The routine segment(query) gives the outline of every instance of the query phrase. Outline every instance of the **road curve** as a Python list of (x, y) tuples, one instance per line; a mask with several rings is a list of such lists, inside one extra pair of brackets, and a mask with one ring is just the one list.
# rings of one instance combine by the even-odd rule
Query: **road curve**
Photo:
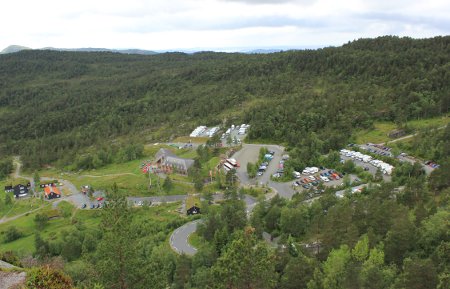
[(170, 237), (170, 241), (169, 241), (171, 248), (179, 254), (185, 254), (191, 256), (197, 252), (196, 248), (189, 244), (188, 240), (190, 235), (196, 231), (197, 225), (201, 220), (196, 220), (191, 222), (187, 223), (180, 227), (175, 230)]

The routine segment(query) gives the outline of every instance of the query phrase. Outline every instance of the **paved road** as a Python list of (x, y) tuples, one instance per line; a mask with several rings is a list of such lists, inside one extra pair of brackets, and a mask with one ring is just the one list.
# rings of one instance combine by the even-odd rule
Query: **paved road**
[(171, 248), (179, 254), (184, 254), (192, 256), (197, 252), (196, 248), (189, 244), (188, 240), (190, 235), (196, 231), (197, 225), (201, 220), (194, 220), (196, 221), (189, 222), (178, 228), (173, 232), (170, 238), (170, 244)]
[[(177, 229), (173, 232), (170, 238), (170, 245), (174, 251), (180, 254), (194, 255), (197, 251), (197, 249), (191, 245), (190, 245), (188, 241), (189, 235), (196, 231), (197, 225), (201, 220), (197, 220), (185, 224)], [(257, 201), (254, 197), (246, 195), (243, 201), (245, 202), (246, 206), (247, 215), (249, 216), (251, 212), (256, 205)], [(147, 200), (151, 200), (150, 198), (157, 200), (162, 197), (149, 197), (145, 198), (127, 198), (132, 201)], [(179, 195), (177, 196), (172, 196), (171, 201), (178, 201), (186, 199), (186, 195)], [(223, 193), (213, 194), (214, 201), (219, 201), (224, 199)]]

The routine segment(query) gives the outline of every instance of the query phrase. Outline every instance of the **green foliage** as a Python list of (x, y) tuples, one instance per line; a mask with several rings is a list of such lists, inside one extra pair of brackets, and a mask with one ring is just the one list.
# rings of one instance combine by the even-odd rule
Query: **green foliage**
[(13, 164), (12, 159), (8, 158), (9, 159), (1, 160), (0, 163), (0, 180), (2, 180), (5, 178), (12, 172), (13, 168)]
[(45, 225), (48, 223), (49, 219), (49, 217), (45, 214), (38, 213), (37, 215), (36, 213), (34, 220), (36, 228), (40, 231), (40, 230), (44, 229)]
[(22, 237), (23, 235), (23, 234), (18, 228), (14, 226), (9, 226), (4, 233), (4, 242), (7, 243), (14, 241)]
[(171, 191), (173, 188), (173, 183), (169, 176), (167, 176), (164, 181), (163, 184), (163, 189), (167, 192)]
[(274, 270), (274, 265), (271, 254), (265, 243), (257, 242), (255, 237), (251, 228), (247, 228), (245, 232), (239, 232), (224, 253), (218, 259), (216, 264), (212, 269), (216, 288), (274, 288), (276, 283), (276, 274)]
[(15, 266), (19, 267), (23, 266), (22, 265), (18, 256), (12, 251), (7, 251), (3, 252), (0, 252), (0, 260), (4, 261)]
[(247, 173), (249, 177), (249, 178), (253, 178), (256, 177), (257, 172), (258, 168), (256, 164), (249, 162), (247, 164)]
[(48, 267), (40, 267), (34, 268), (27, 274), (27, 278), (26, 283), (27, 288), (40, 289), (67, 289), (74, 288), (73, 283), (71, 278), (64, 273), (60, 271), (51, 268), (47, 266)]
[(12, 204), (12, 199), (11, 195), (7, 193), (6, 195), (5, 193), (4, 203), (7, 207), (8, 206)]

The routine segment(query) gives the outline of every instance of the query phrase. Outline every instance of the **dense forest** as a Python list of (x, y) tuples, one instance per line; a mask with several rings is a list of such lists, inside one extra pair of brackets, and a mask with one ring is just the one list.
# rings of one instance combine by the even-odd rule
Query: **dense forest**
[(361, 39), (342, 46), (314, 50), (292, 51), (268, 54), (236, 54), (202, 52), (193, 54), (169, 53), (148, 56), (90, 52), (24, 51), (0, 56), (0, 155), (20, 154), (27, 168), (36, 168), (44, 164), (55, 163), (62, 167), (70, 164), (83, 153), (116, 146), (118, 150), (130, 140), (140, 142), (153, 140), (164, 141), (175, 135), (186, 134), (194, 127), (200, 124), (214, 125), (241, 121), (253, 125), (248, 139), (284, 143), (297, 150), (295, 154), (308, 158), (312, 155), (306, 148), (317, 147), (318, 154), (338, 148), (350, 140), (354, 129), (371, 127), (375, 120), (391, 120), (401, 125), (407, 120), (437, 116), (448, 112), (450, 104), (450, 36), (427, 39), (416, 39), (392, 37), (382, 37), (374, 39)]
[[(119, 163), (142, 158), (144, 154), (144, 143), (164, 141), (188, 133), (199, 124), (209, 125), (239, 123), (252, 124), (246, 141), (263, 141), (286, 144), (291, 158), (285, 166), (300, 167), (314, 163), (337, 169), (347, 174), (354, 173), (356, 167), (351, 161), (341, 162), (337, 150), (354, 141), (355, 130), (372, 128), (377, 121), (393, 121), (401, 128), (407, 121), (448, 114), (450, 105), (450, 36), (425, 39), (386, 37), (358, 40), (339, 47), (268, 54), (233, 54), (206, 52), (192, 54), (170, 53), (149, 56), (91, 52), (24, 51), (0, 57), (0, 180), (13, 170), (12, 155), (19, 155), (27, 168), (32, 169), (51, 163), (67, 168), (91, 169), (115, 162)], [(222, 152), (209, 140), (207, 146), (196, 148), (197, 158), (189, 173), (197, 193), (202, 191), (201, 216), (180, 216), (178, 202), (151, 206), (147, 203), (133, 207), (116, 185), (111, 184), (101, 209), (80, 209), (64, 201), (31, 211), (3, 226), (0, 234), (2, 245), (16, 243), (18, 250), (0, 251), (0, 259), (27, 269), (26, 288), (120, 288), (323, 289), (448, 289), (450, 282), (450, 178), (450, 125), (437, 129), (420, 131), (407, 141), (394, 144), (395, 148), (441, 165), (427, 176), (421, 164), (395, 161), (395, 169), (389, 182), (367, 173), (367, 187), (353, 194), (349, 183), (343, 197), (336, 197), (336, 188), (324, 186), (320, 196), (309, 202), (304, 193), (297, 193), (289, 200), (276, 195), (269, 199), (262, 193), (250, 215), (242, 194), (251, 188), (240, 188), (233, 169), (209, 187), (224, 193), (224, 200), (214, 203), (211, 190), (203, 189), (202, 165)], [(179, 255), (169, 248), (170, 234), (185, 223), (200, 218), (198, 229), (189, 241), (199, 249), (194, 256)], [(168, 177), (162, 186), (165, 190), (172, 185)], [(4, 204), (13, 202), (7, 194)], [(260, 150), (263, 158), (267, 149)]]

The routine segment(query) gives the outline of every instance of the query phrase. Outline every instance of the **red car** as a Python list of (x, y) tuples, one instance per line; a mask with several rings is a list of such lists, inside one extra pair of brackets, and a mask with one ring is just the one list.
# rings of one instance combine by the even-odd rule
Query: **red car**
[(97, 201), (101, 201), (105, 198), (102, 197), (99, 197), (98, 196)]

